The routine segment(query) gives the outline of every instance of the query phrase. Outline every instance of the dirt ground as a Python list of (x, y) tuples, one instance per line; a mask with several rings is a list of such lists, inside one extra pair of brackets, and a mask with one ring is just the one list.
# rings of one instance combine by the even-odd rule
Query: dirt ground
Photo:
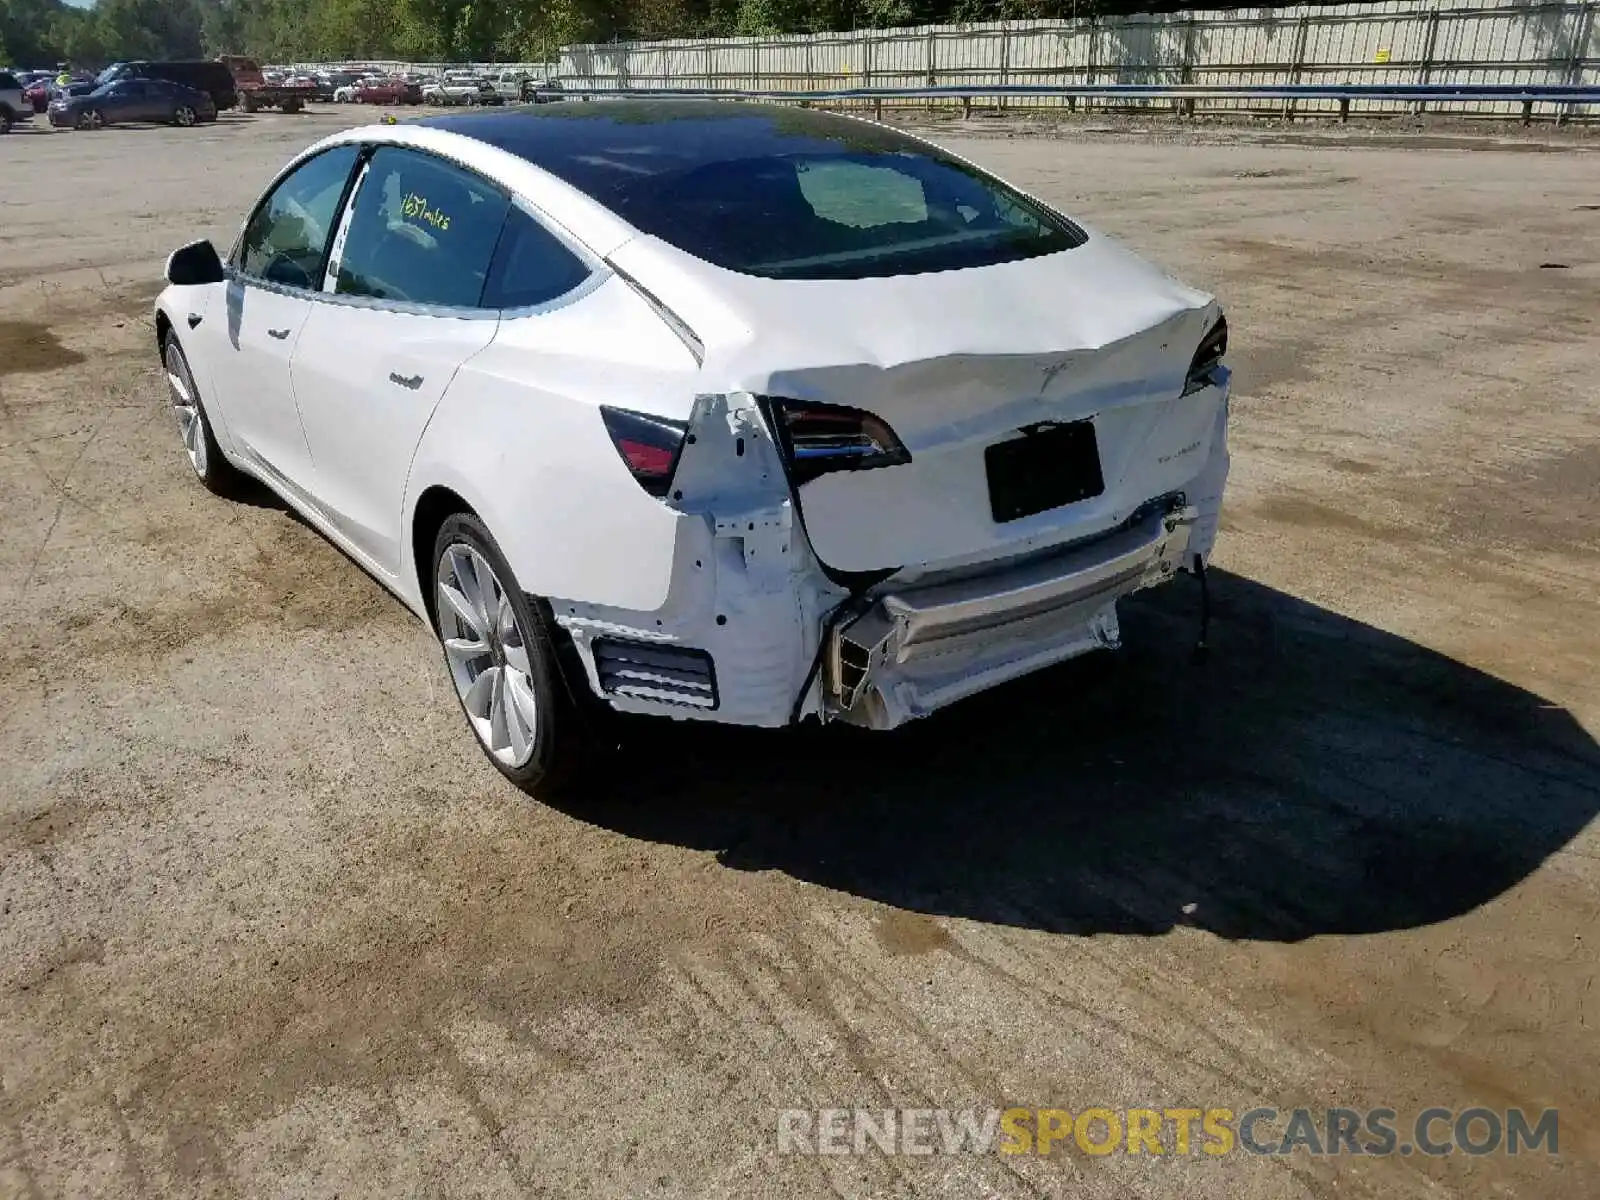
[[(26, 131), (0, 141), (0, 1196), (82, 1196), (1371, 1197), (1600, 1196), (1600, 338), (1600, 141), (1474, 130), (1445, 137), (1302, 129), (1192, 133), (1066, 125), (1047, 136), (943, 129), (950, 144), (1223, 297), (1233, 330), (1235, 471), (1216, 560), (1213, 656), (1191, 665), (1197, 594), (1189, 579), (1125, 606), (1125, 650), (1054, 669), (889, 736), (830, 730), (767, 735), (661, 724), (636, 734), (613, 775), (558, 809), (503, 786), (461, 721), (430, 634), (342, 556), (270, 500), (230, 506), (201, 490), (183, 459), (154, 356), (149, 310), (165, 252), (199, 234), (228, 244), (245, 207), (287, 155), (348, 118), (342, 114), (236, 118), (203, 130)], [(780, 1110), (850, 1107), (1393, 1107), (1406, 1122), (1427, 1106), (1559, 1109), (1559, 1155), (1191, 1156), (779, 1154)]]

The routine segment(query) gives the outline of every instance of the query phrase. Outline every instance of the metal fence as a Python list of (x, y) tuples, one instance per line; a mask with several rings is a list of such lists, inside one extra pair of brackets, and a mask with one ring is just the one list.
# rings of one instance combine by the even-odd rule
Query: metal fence
[[(1202, 11), (1044, 22), (1008, 22), (828, 33), (768, 39), (738, 38), (564, 46), (557, 72), (566, 85), (603, 90), (675, 88), (777, 92), (940, 87), (977, 88), (1023, 85), (1083, 89), (1108, 84), (1163, 86), (1222, 85), (1250, 88), (1290, 85), (1513, 84), (1536, 88), (1600, 83), (1600, 24), (1597, 0), (1509, 3), (1504, 0), (1386, 0), (1382, 3)], [(1125, 108), (1173, 106), (1170, 100), (1129, 96), (996, 95), (993, 102), (1002, 108), (1065, 105)], [(1351, 104), (1359, 115), (1415, 111), (1422, 100), (1369, 96)], [(1194, 100), (1197, 112), (1263, 108), (1261, 101), (1236, 94)], [(1455, 108), (1477, 114), (1520, 115), (1524, 106), (1515, 100), (1486, 99)], [(1333, 97), (1292, 101), (1301, 112), (1337, 112), (1341, 102)], [(1571, 107), (1551, 99), (1534, 105), (1536, 116), (1567, 116)], [(930, 99), (905, 97), (884, 103), (928, 104)], [(1270, 110), (1283, 112), (1290, 101), (1277, 101)]]
[(333, 62), (300, 62), (289, 64), (274, 64), (275, 68), (302, 73), (333, 72), (360, 72), (386, 76), (405, 74), (440, 76), (449, 72), (470, 72), (485, 76), (495, 76), (505, 72), (525, 74), (539, 78), (553, 77), (558, 72), (558, 64), (551, 62), (426, 62), (391, 60), (349, 60)]

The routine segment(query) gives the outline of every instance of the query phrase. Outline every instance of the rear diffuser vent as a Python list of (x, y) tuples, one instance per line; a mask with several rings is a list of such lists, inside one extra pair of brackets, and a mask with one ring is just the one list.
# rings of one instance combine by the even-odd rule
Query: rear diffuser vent
[(608, 637), (595, 639), (590, 646), (603, 693), (638, 699), (685, 705), (703, 709), (714, 709), (719, 705), (712, 658), (703, 650), (668, 645), (631, 642)]

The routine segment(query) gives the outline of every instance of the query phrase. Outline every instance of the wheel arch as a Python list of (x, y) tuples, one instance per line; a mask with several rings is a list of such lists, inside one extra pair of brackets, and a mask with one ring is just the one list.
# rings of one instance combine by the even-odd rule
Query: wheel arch
[(433, 544), (443, 523), (449, 516), (459, 513), (468, 513), (483, 520), (473, 505), (451, 487), (441, 484), (433, 484), (424, 489), (418, 497), (412, 513), (410, 536), (412, 563), (420, 600), (426, 611), (430, 625), (437, 633), (438, 623), (434, 591), (431, 580)]

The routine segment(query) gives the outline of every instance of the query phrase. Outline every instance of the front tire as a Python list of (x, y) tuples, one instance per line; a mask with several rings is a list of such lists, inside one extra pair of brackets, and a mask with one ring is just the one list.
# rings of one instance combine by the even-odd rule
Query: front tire
[(558, 788), (572, 780), (586, 755), (581, 714), (562, 677), (552, 633), (553, 621), (546, 606), (524, 594), (492, 535), (474, 514), (459, 513), (446, 518), (435, 537), (432, 562), (436, 624), (447, 667), (463, 711), (483, 751), (501, 774), (524, 791)]
[(175, 110), (173, 116), (173, 122), (178, 126), (186, 128), (194, 126), (197, 120), (197, 116), (194, 108), (184, 105), (180, 105)]
[(197, 477), (206, 488), (217, 495), (230, 496), (235, 493), (242, 479), (240, 474), (226, 459), (216, 441), (210, 421), (183, 350), (175, 334), (169, 333), (163, 347), (163, 359), (169, 390), (169, 397), (186, 455)]
[(105, 122), (103, 114), (100, 110), (92, 109), (80, 114), (75, 126), (81, 130), (94, 131), (104, 128)]

